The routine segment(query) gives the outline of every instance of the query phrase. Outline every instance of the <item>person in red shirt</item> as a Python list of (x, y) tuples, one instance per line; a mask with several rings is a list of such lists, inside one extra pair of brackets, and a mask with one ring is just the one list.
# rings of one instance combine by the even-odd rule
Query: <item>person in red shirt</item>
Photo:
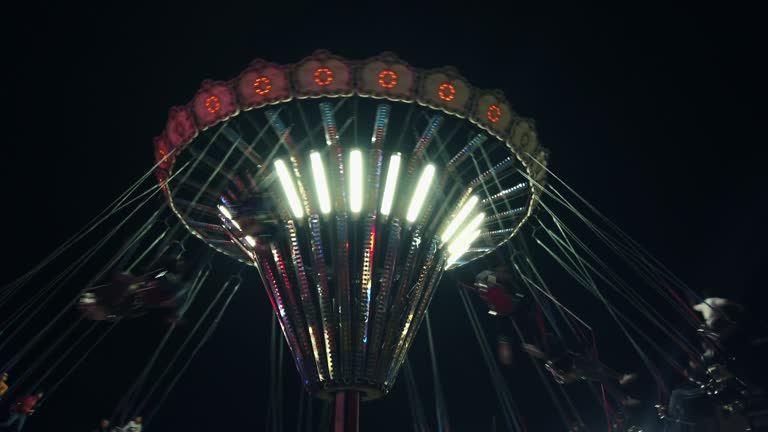
[(487, 304), (488, 313), (496, 317), (500, 333), (497, 344), (497, 352), (500, 363), (506, 366), (511, 366), (514, 361), (514, 350), (512, 342), (514, 338), (509, 330), (510, 322), (520, 315), (524, 315), (529, 308), (529, 300), (520, 289), (518, 282), (509, 267), (505, 265), (499, 265), (494, 268), (486, 270), (476, 275), (473, 285), (458, 283), (460, 287), (476, 294)]
[(506, 318), (510, 317), (519, 310), (523, 308), (523, 303), (526, 297), (517, 286), (513, 276), (508, 267), (502, 265), (495, 268), (483, 271), (476, 276), (473, 285), (468, 285), (460, 282), (459, 286), (476, 294), (487, 304), (489, 314), (502, 318)]
[(15, 425), (15, 430), (18, 432), (22, 430), (26, 421), (27, 417), (34, 413), (37, 404), (43, 396), (43, 391), (39, 391), (35, 394), (33, 394), (22, 397), (15, 402), (10, 409), (10, 415), (6, 422), (0, 424), (0, 429), (9, 429), (10, 427)]

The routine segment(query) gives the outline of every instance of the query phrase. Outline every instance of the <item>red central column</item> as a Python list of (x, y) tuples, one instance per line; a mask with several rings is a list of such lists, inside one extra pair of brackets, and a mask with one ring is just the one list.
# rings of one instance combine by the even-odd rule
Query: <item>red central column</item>
[(360, 393), (353, 391), (335, 393), (335, 411), (334, 432), (359, 432), (359, 411)]

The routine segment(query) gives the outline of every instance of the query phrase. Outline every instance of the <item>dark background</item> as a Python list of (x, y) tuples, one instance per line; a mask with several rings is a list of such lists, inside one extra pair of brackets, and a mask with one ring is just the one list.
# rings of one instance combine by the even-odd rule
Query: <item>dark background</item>
[[(695, 289), (718, 287), (739, 298), (757, 302), (763, 283), (765, 199), (762, 169), (765, 142), (757, 112), (764, 47), (750, 15), (637, 14), (565, 13), (558, 16), (524, 16), (513, 10), (495, 11), (490, 3), (427, 6), (383, 4), (351, 9), (330, 9), (320, 3), (289, 5), (279, 12), (254, 1), (236, 5), (155, 5), (148, 7), (64, 4), (15, 7), (2, 17), (4, 91), (2, 169), (4, 253), (0, 282), (9, 281), (35, 264), (152, 166), (152, 137), (162, 132), (169, 106), (188, 102), (203, 80), (235, 77), (255, 56), (279, 63), (293, 63), (320, 47), (354, 60), (391, 50), (418, 68), (454, 65), (477, 87), (502, 89), (518, 113), (536, 119), (542, 143), (551, 150), (553, 169)], [(259, 285), (241, 288), (220, 327), (169, 399), (150, 430), (189, 431), (263, 430), (269, 395), (269, 305)], [(101, 416), (108, 416), (145, 362), (166, 327), (159, 320), (127, 323), (113, 334), (28, 423), (28, 431), (89, 430)], [(487, 429), (498, 410), (490, 380), (451, 282), (443, 284), (431, 308), (440, 368), (453, 431)], [(524, 370), (505, 372), (531, 430), (549, 430), (558, 424), (540, 382)], [(402, 378), (389, 399), (362, 406), (363, 431), (406, 430), (411, 422)], [(412, 358), (428, 411), (434, 406), (424, 338), (421, 334)], [(285, 419), (288, 428), (297, 406), (298, 381), (287, 364)], [(633, 364), (628, 348), (618, 340), (614, 361)], [(220, 276), (235, 268), (221, 259)], [(594, 403), (585, 405), (586, 412), (600, 414)], [(598, 416), (587, 423), (603, 424)], [(571, 288), (552, 284), (555, 291)]]

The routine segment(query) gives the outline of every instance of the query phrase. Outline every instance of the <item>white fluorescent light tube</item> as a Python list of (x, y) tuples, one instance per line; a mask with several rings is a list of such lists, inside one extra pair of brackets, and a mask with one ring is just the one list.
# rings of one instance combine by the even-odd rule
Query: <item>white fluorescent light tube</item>
[(289, 205), (295, 217), (300, 219), (303, 215), (303, 212), (299, 198), (293, 183), (292, 178), (283, 160), (277, 159), (274, 164), (277, 173), (284, 192), (288, 200)]
[(230, 221), (235, 228), (237, 228), (238, 231), (242, 231), (242, 229), (236, 220), (232, 219), (230, 219)]
[(319, 152), (311, 152), (310, 155), (311, 164), (317, 197), (318, 199), (321, 213), (326, 214), (330, 213), (331, 209), (331, 204), (328, 186), (326, 179), (322, 157)]
[(380, 211), (382, 215), (389, 215), (390, 213), (397, 184), (401, 158), (400, 154), (393, 154), (390, 158), (382, 202)]
[(457, 214), (443, 233), (441, 237), (442, 242), (444, 243), (448, 242), (468, 216), (471, 211), (472, 211), (479, 200), (478, 197), (473, 195), (467, 201), (461, 208)]
[(474, 233), (474, 231), (478, 229), (486, 215), (483, 213), (478, 213), (449, 245), (448, 250), (451, 255), (455, 254), (459, 250), (465, 247), (469, 247), (468, 243), (471, 243), (474, 239), (470, 240)]
[(411, 223), (416, 221), (421, 210), (435, 173), (435, 166), (429, 163), (424, 169), (419, 179), (406, 214), (406, 219)]
[(350, 196), (350, 208), (353, 213), (358, 213), (361, 211), (363, 203), (363, 163), (362, 154), (360, 150), (355, 149), (350, 152), (349, 186)]
[(231, 213), (224, 205), (220, 204), (217, 207), (221, 214), (226, 218), (231, 220), (232, 219), (232, 215)]
[(460, 257), (464, 255), (471, 245), (477, 238), (480, 234), (480, 230), (474, 230), (465, 240), (450, 256), (447, 262), (445, 267), (447, 268), (453, 265)]
[(248, 235), (244, 237), (245, 240), (251, 247), (255, 247), (256, 243), (255, 239), (252, 236)]

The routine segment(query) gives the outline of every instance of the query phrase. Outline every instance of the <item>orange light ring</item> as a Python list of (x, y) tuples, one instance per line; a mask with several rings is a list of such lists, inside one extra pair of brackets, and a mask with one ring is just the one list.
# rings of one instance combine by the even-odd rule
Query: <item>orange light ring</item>
[(313, 75), (315, 83), (320, 86), (327, 86), (332, 83), (334, 79), (332, 70), (324, 67), (316, 69)]
[(207, 98), (206, 97), (205, 105), (206, 109), (211, 113), (215, 113), (221, 109), (221, 104), (218, 97), (214, 95), (212, 95)]
[(500, 119), (502, 115), (502, 110), (496, 105), (491, 105), (488, 109), (487, 114), (487, 118), (493, 123), (497, 123)]
[(271, 81), (268, 77), (262, 76), (254, 80), (253, 84), (255, 92), (259, 95), (264, 95), (268, 94), (271, 90), (272, 86)]
[(456, 92), (455, 88), (452, 84), (444, 83), (439, 86), (438, 95), (442, 100), (447, 101), (451, 101), (455, 98)]
[(397, 75), (394, 71), (390, 70), (384, 70), (379, 74), (378, 79), (379, 85), (383, 88), (387, 88), (387, 89), (395, 87), (397, 84)]

